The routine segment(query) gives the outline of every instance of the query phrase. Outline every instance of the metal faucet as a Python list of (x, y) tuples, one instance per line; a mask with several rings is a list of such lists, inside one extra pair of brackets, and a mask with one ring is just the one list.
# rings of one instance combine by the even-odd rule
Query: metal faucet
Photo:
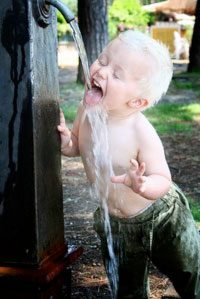
[(70, 23), (73, 19), (74, 21), (75, 17), (69, 8), (61, 2), (57, 0), (46, 0), (45, 3), (53, 6), (57, 8), (63, 15), (67, 23)]
[(33, 6), (33, 10), (35, 18), (38, 23), (41, 27), (46, 27), (51, 23), (52, 19), (52, 13), (51, 6), (53, 6), (57, 8), (63, 15), (67, 23), (71, 23), (71, 21), (75, 20), (75, 16), (73, 14), (70, 9), (61, 2), (58, 0), (32, 0)]
[(80, 56), (83, 68), (85, 78), (87, 87), (91, 90), (91, 85), (89, 69), (88, 64), (87, 56), (82, 38), (78, 25), (73, 14), (70, 9), (61, 2), (58, 0), (33, 0), (33, 5), (35, 18), (39, 25), (43, 27), (44, 27), (48, 26), (51, 22), (52, 17), (52, 13), (51, 6), (53, 6), (59, 10), (65, 18), (66, 22), (70, 24), (75, 43)]

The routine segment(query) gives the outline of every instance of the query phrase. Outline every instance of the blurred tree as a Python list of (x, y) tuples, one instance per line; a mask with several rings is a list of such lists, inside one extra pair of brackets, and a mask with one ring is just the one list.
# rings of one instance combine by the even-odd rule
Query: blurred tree
[(139, 0), (114, 0), (112, 5), (109, 8), (109, 35), (112, 40), (116, 35), (117, 35), (118, 31), (122, 31), (126, 29), (132, 29), (132, 28), (136, 29), (136, 28), (144, 30), (148, 23), (149, 19), (149, 14), (145, 11), (143, 10)]
[[(80, 31), (81, 31), (87, 54), (88, 58), (89, 66), (93, 63), (108, 43), (108, 32), (107, 9), (107, 0), (78, 0), (78, 19)], [(79, 63), (77, 81), (83, 83), (84, 83), (84, 76), (81, 63), (79, 58)]]
[(190, 51), (189, 59), (188, 72), (195, 71), (200, 71), (200, 0), (197, 1), (196, 11), (195, 15), (196, 17), (193, 34), (192, 39), (192, 41)]
[(57, 10), (57, 32), (58, 40), (62, 39), (66, 34), (68, 32), (70, 32), (70, 28), (68, 24), (67, 24), (63, 15)]
[(77, 0), (60, 0), (65, 4), (66, 4), (68, 8), (72, 11), (75, 16), (77, 16)]
[[(64, 16), (57, 10), (57, 32), (58, 38), (59, 40), (67, 35), (66, 34), (66, 32), (70, 36), (72, 35), (70, 26), (66, 23)], [(76, 17), (77, 15), (77, 0), (61, 0), (73, 13)]]

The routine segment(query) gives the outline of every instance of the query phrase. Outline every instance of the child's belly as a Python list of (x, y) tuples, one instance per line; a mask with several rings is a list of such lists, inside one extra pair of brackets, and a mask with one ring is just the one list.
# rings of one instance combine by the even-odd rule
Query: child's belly
[[(101, 194), (106, 194), (106, 190), (108, 190), (108, 205), (109, 213), (115, 216), (122, 217), (129, 217), (134, 215), (138, 213), (138, 212), (146, 207), (154, 201), (149, 200), (133, 192), (133, 190), (126, 186), (122, 184), (115, 184), (110, 181), (110, 177), (106, 175), (106, 171), (102, 170), (100, 174), (101, 178), (100, 182), (98, 182), (98, 177), (96, 180), (96, 177), (93, 154), (88, 150), (81, 149), (80, 153), (82, 157), (82, 159), (87, 176), (88, 179), (91, 185), (96, 181), (96, 185), (99, 190), (99, 199), (100, 203), (103, 199), (103, 195)], [(108, 178), (103, 179), (104, 175)]]
[[(99, 194), (105, 194), (108, 189), (108, 200), (107, 198), (109, 213), (115, 216), (122, 217), (129, 217), (135, 215), (154, 201), (149, 200), (135, 193), (128, 187), (122, 184), (112, 184), (109, 178), (105, 181), (101, 180), (100, 184), (97, 180), (96, 184), (99, 189)], [(92, 161), (93, 159), (92, 154), (89, 158), (87, 154), (87, 158), (83, 156), (82, 158), (83, 160), (85, 170), (90, 184), (94, 183), (96, 179), (94, 168), (92, 165)], [(101, 205), (103, 199), (103, 195), (100, 195), (99, 201)]]
[(115, 216), (121, 217), (124, 218), (132, 216), (139, 213), (142, 210), (149, 205), (155, 201), (149, 200), (133, 192), (132, 189), (121, 184), (120, 185), (116, 184), (113, 191), (113, 186), (111, 189), (109, 193), (108, 204), (109, 213)]
[[(108, 174), (108, 165), (100, 165), (102, 166), (99, 174), (97, 175), (102, 178), (99, 183), (97, 180), (96, 184), (99, 189), (99, 201), (101, 202), (106, 190), (108, 190), (108, 207), (110, 214), (120, 217), (127, 217), (132, 216), (136, 214), (141, 210), (148, 206), (152, 201), (149, 200), (135, 193), (131, 189), (126, 186), (122, 184), (115, 184), (111, 183), (110, 178)], [(92, 152), (93, 146), (91, 139), (91, 132), (88, 127), (88, 123), (86, 122), (82, 124), (82, 128), (79, 133), (79, 147), (80, 153), (89, 182), (92, 184), (96, 181), (95, 163), (94, 158), (94, 153)], [(128, 170), (130, 166), (130, 158), (136, 158), (137, 154), (136, 150), (134, 151), (127, 151), (123, 144), (127, 144), (127, 141), (122, 144), (114, 144), (114, 146), (111, 146), (111, 150), (112, 162), (115, 174), (118, 175), (122, 174)], [(134, 149), (134, 144), (129, 147)]]

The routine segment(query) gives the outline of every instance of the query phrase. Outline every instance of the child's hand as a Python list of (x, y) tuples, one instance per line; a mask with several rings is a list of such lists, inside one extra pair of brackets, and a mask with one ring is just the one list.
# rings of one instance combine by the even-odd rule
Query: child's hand
[(121, 183), (131, 188), (134, 192), (138, 194), (142, 194), (145, 192), (146, 188), (146, 183), (147, 177), (143, 175), (145, 171), (145, 163), (143, 162), (139, 165), (137, 161), (133, 159), (131, 159), (130, 162), (131, 165), (129, 170), (125, 174), (118, 176), (112, 176), (111, 178), (111, 182), (116, 183)]
[(67, 127), (66, 124), (64, 115), (61, 109), (60, 110), (60, 125), (57, 126), (57, 130), (59, 131), (61, 138), (61, 152), (63, 153), (65, 149), (69, 144), (71, 139), (71, 133)]

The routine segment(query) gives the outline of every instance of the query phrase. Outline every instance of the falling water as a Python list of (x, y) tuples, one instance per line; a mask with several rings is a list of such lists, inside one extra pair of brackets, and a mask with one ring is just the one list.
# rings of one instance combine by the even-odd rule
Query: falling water
[[(108, 134), (106, 122), (107, 114), (105, 110), (98, 106), (96, 107), (87, 107), (87, 112), (92, 131), (91, 135), (92, 139), (94, 145), (93, 150), (95, 174), (96, 180), (92, 187), (92, 192), (95, 197), (102, 202), (102, 205), (104, 213), (104, 229), (106, 234), (108, 247), (108, 251), (110, 256), (110, 261), (108, 267), (109, 276), (111, 281), (111, 287), (114, 299), (117, 295), (118, 281), (118, 266), (116, 258), (114, 253), (113, 246), (113, 240), (112, 236), (107, 203), (108, 197), (108, 193), (110, 178), (113, 174), (113, 170), (109, 150)], [(88, 61), (84, 45), (80, 31), (77, 22), (74, 20), (69, 23), (72, 29), (73, 35), (79, 55), (80, 56), (84, 72), (86, 83), (89, 89), (91, 89), (90, 74), (89, 75)]]
[(68, 24), (70, 24), (72, 31), (74, 40), (80, 57), (82, 64), (85, 78), (86, 82), (86, 86), (87, 85), (90, 90), (91, 88), (90, 76), (89, 72), (88, 61), (84, 45), (81, 34), (79, 28), (79, 27), (76, 21), (74, 20), (73, 20)]
[(94, 146), (93, 148), (94, 164), (95, 177), (95, 181), (92, 187), (92, 192), (94, 197), (96, 197), (100, 202), (101, 200), (104, 213), (103, 217), (104, 223), (104, 227), (105, 233), (107, 238), (108, 250), (110, 257), (110, 261), (108, 267), (109, 276), (114, 299), (117, 295), (118, 277), (118, 266), (116, 258), (114, 253), (113, 246), (113, 240), (112, 236), (107, 203), (109, 187), (110, 177), (114, 174), (112, 166), (112, 161), (109, 150), (108, 133), (106, 119), (107, 121), (107, 112), (100, 106), (94, 107), (87, 107), (87, 113), (89, 121), (91, 125), (92, 130), (91, 135)]

